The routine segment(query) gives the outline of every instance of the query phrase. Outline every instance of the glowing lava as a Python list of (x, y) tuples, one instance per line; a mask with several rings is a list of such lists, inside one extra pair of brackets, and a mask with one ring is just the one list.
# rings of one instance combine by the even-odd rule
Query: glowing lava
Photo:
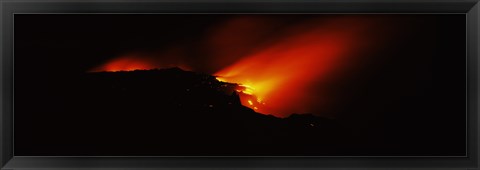
[(180, 64), (179, 62), (174, 59), (167, 58), (160, 56), (155, 57), (151, 56), (147, 56), (139, 54), (128, 54), (111, 60), (102, 65), (101, 65), (90, 70), (90, 72), (100, 72), (104, 71), (109, 72), (128, 71), (141, 70), (148, 70), (162, 68), (168, 68), (177, 67), (183, 70), (192, 70), (184, 64)]
[(339, 69), (349, 56), (355, 53), (367, 43), (367, 39), (362, 39), (363, 32), (368, 28), (366, 23), (358, 22), (352, 22), (353, 20), (347, 18), (331, 21), (309, 29), (301, 29), (295, 28), (288, 32), (284, 38), (263, 49), (243, 57), (234, 64), (219, 71), (215, 74), (218, 80), (227, 82), (240, 84), (238, 91), (240, 95), (242, 105), (249, 107), (260, 113), (267, 114), (271, 114), (278, 117), (286, 117), (294, 113), (307, 113), (311, 112), (312, 105), (321, 105), (321, 101), (315, 100), (311, 98), (311, 86), (319, 87), (317, 81), (322, 80), (326, 81), (327, 76), (331, 76), (336, 69)]
[(122, 71), (126, 71), (143, 70), (152, 69), (156, 67), (151, 63), (155, 63), (145, 59), (141, 59), (137, 58), (134, 56), (123, 56), (110, 61), (105, 64), (91, 70), (89, 71), (93, 72), (106, 71), (111, 72)]

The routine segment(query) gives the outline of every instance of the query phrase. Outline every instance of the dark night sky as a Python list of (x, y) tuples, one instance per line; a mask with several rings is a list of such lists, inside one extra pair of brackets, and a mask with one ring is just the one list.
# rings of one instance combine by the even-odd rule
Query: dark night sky
[[(335, 83), (330, 84), (330, 94), (336, 102), (326, 111), (361, 136), (359, 140), (368, 141), (366, 148), (377, 145), (379, 150), (392, 147), (404, 147), (406, 152), (412, 152), (428, 144), (430, 151), (440, 148), (446, 153), (461, 154), (465, 146), (465, 75), (465, 15), (415, 15), (381, 15), (393, 38), (376, 51), (370, 51), (361, 55), (367, 60), (354, 60), (360, 65), (343, 71), (345, 76), (335, 78)], [(39, 121), (51, 122), (37, 115), (61, 104), (61, 99), (69, 96), (60, 92), (74, 87), (64, 87), (65, 82), (72, 81), (89, 70), (117, 57), (130, 53), (144, 53), (152, 55), (173, 49), (181, 50), (181, 58), (197, 71), (212, 74), (235, 61), (241, 52), (233, 50), (232, 55), (224, 58), (223, 64), (213, 66), (208, 63), (216, 53), (205, 47), (205, 40), (223, 23), (241, 15), (46, 15), (22, 15), (15, 15), (15, 128), (21, 128), (22, 122), (34, 117)], [(313, 18), (326, 19), (340, 15), (267, 15), (259, 16), (251, 15), (250, 18), (262, 18), (251, 22), (269, 21), (271, 25), (269, 32), (261, 35), (275, 36), (279, 29)], [(18, 143), (26, 142), (16, 138)], [(400, 155), (409, 153), (392, 153)], [(254, 34), (244, 36), (258, 36)], [(380, 33), (376, 36), (385, 36)]]

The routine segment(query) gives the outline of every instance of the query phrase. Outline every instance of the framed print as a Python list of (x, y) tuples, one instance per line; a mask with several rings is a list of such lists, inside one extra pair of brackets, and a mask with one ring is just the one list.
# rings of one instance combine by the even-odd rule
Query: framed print
[(185, 169), (211, 168), (228, 169), (317, 169), (344, 168), (348, 169), (389, 168), (426, 169), (431, 168), (478, 169), (478, 7), (478, 1), (367, 1), (361, 0), (331, 1), (81, 1), (43, 1), (2, 1), (2, 41), (1, 164), (3, 169), (50, 168)]

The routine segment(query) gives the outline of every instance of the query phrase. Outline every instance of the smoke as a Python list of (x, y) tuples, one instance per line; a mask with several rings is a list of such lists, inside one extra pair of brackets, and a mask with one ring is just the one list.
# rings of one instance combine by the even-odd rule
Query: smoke
[(273, 43), (262, 49), (244, 56), (233, 64), (214, 74), (219, 76), (219, 80), (241, 84), (246, 86), (247, 91), (239, 90), (244, 94), (241, 98), (242, 104), (256, 110), (257, 112), (274, 115), (278, 117), (286, 117), (294, 113), (308, 113), (312, 111), (312, 108), (321, 106), (321, 102), (322, 98), (317, 98), (316, 102), (311, 102), (312, 96), (311, 86), (315, 85), (321, 89), (321, 84), (313, 84), (319, 80), (325, 79), (333, 74), (337, 69), (342, 69), (342, 65), (349, 62), (349, 58), (371, 46), (371, 41), (367, 35), (371, 35), (370, 31), (373, 25), (369, 19), (358, 17), (341, 17), (328, 20), (312, 20), (292, 26), (277, 34), (278, 39)]

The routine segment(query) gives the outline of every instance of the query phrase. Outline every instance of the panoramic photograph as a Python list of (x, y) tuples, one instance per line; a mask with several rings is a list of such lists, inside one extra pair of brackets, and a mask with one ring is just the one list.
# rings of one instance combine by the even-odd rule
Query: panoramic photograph
[(466, 36), (465, 15), (453, 14), (17, 14), (14, 18), (14, 147), (16, 156), (466, 156)]

